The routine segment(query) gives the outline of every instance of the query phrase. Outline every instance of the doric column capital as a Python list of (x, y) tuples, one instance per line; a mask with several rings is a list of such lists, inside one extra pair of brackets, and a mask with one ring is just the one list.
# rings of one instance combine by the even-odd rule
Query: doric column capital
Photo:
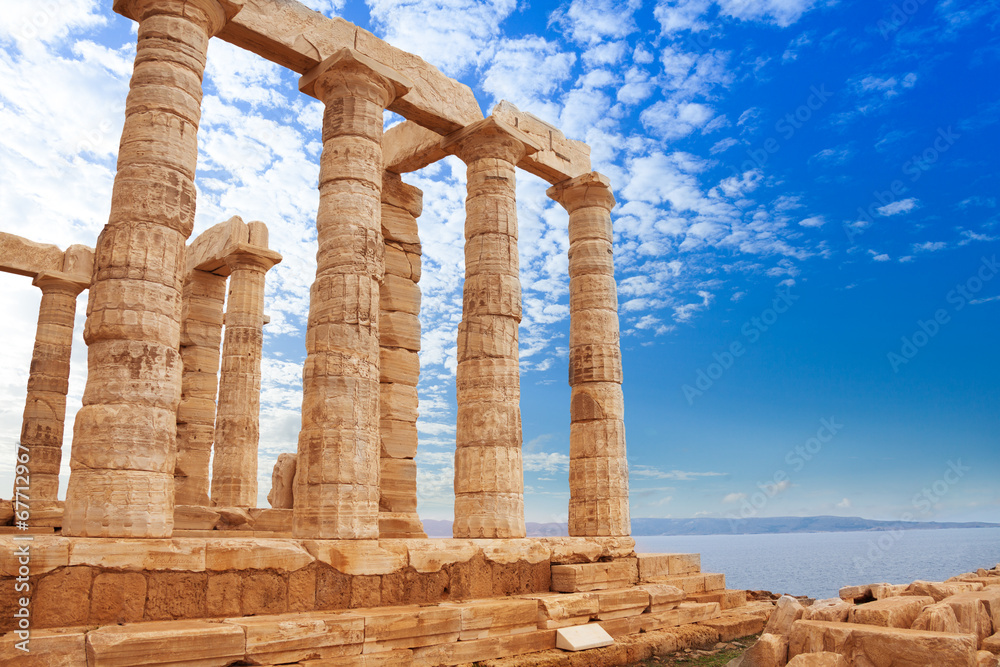
[(299, 83), (299, 90), (327, 104), (332, 100), (343, 97), (360, 97), (376, 103), (384, 109), (395, 99), (403, 96), (413, 87), (413, 83), (403, 74), (352, 49), (342, 48), (301, 77)]
[(209, 37), (219, 33), (226, 24), (231, 19), (243, 8), (244, 0), (114, 0), (113, 8), (115, 12), (137, 22), (153, 15), (170, 15), (182, 17), (205, 27)]
[(421, 215), (423, 203), (423, 194), (420, 189), (402, 181), (400, 175), (386, 170), (383, 174), (381, 198), (382, 203), (402, 209), (417, 219)]
[(32, 284), (41, 289), (44, 294), (52, 292), (56, 292), (69, 294), (74, 297), (78, 295), (90, 285), (90, 277), (56, 271), (43, 271), (34, 277)]
[(523, 157), (539, 151), (543, 148), (528, 135), (515, 127), (491, 115), (452, 133), (441, 140), (440, 148), (447, 153), (456, 155), (467, 164), (475, 160), (485, 158), (502, 159), (515, 165)]
[(230, 254), (225, 257), (225, 261), (231, 272), (240, 269), (256, 269), (263, 273), (269, 270), (275, 265), (281, 262), (282, 256), (277, 252), (264, 248), (248, 244), (239, 243)]
[(597, 172), (590, 172), (561, 182), (551, 187), (547, 191), (548, 196), (559, 203), (570, 213), (584, 207), (600, 207), (605, 209), (609, 212), (614, 208), (616, 201), (611, 190), (610, 181), (606, 176)]

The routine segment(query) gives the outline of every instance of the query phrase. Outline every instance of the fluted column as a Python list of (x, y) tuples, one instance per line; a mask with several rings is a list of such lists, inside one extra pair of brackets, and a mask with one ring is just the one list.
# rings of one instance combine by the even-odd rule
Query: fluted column
[(96, 537), (163, 537), (171, 535), (173, 523), (176, 413), (180, 397), (182, 361), (179, 357), (181, 289), (185, 273), (185, 241), (192, 231), (195, 208), (195, 173), (203, 75), (208, 42), (241, 7), (241, 0), (118, 0), (115, 10), (139, 22), (137, 52), (126, 107), (109, 219), (97, 242), (85, 337), (88, 347), (88, 380), (75, 425), (63, 534)]
[(525, 536), (522, 468), (518, 336), (521, 308), (515, 191), (515, 164), (528, 152), (538, 148), (525, 134), (491, 117), (444, 138), (442, 149), (455, 154), (467, 164), (465, 275), (462, 320), (458, 329), (457, 416), (455, 467), (455, 500), (453, 532), (455, 538), (517, 538)]
[(418, 401), (417, 388), (420, 366), (418, 355), (421, 329), (419, 317), (421, 296), (418, 284), (421, 267), (421, 251), (416, 220), (422, 209), (422, 194), (419, 189), (403, 182), (398, 174), (386, 172), (383, 177), (382, 200), (382, 230), (385, 241), (385, 276), (380, 292), (380, 433), (381, 447), (380, 470), (380, 538), (426, 538), (417, 511), (416, 466)]
[(379, 491), (379, 300), (384, 271), (384, 242), (381, 231), (382, 143), (383, 111), (392, 100), (406, 93), (411, 83), (400, 74), (350, 49), (342, 49), (301, 78), (300, 89), (325, 103), (319, 185), (317, 275), (312, 287), (306, 338), (307, 357), (303, 373), (302, 428), (299, 437), (293, 524), (293, 533), (299, 537), (351, 539), (374, 539), (378, 537)]
[[(262, 348), (263, 341), (265, 273), (282, 259), (280, 255), (263, 247), (241, 244), (235, 252), (225, 258), (231, 272), (225, 319), (225, 336), (223, 347), (215, 428), (211, 494), (213, 505), (228, 507), (256, 507)], [(252, 240), (254, 223), (250, 223)]]
[(571, 536), (626, 536), (630, 534), (627, 462), (626, 458), (622, 372), (616, 285), (614, 275), (611, 212), (615, 202), (607, 176), (592, 172), (557, 184), (548, 190), (548, 195), (560, 203), (569, 213), (570, 340), (569, 363), (569, 381), (571, 388), (570, 475), (569, 531)]
[[(57, 272), (42, 272), (35, 277), (33, 284), (41, 289), (42, 295), (28, 382), (27, 396), (23, 416), (20, 444), (27, 448), (29, 457), (27, 492), (22, 491), (22, 497), (29, 505), (38, 501), (57, 501), (66, 405), (77, 295), (88, 286), (79, 277)], [(18, 482), (24, 480), (15, 480), (15, 487), (23, 487)]]
[(195, 269), (189, 273), (183, 287), (182, 326), (180, 351), (183, 365), (181, 399), (177, 414), (177, 455), (175, 467), (175, 504), (208, 506), (210, 486), (209, 470), (215, 433), (216, 399), (217, 394), (224, 307), (227, 280), (225, 276)]

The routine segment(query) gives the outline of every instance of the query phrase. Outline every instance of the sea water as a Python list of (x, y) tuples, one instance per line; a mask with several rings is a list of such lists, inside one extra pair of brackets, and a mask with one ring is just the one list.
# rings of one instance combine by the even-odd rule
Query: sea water
[(668, 536), (635, 536), (637, 553), (701, 553), (702, 571), (725, 573), (727, 588), (761, 590), (813, 597), (817, 599), (835, 597), (843, 586), (876, 583), (904, 584), (917, 580), (941, 581), (953, 576), (981, 568), (988, 569), (1000, 563), (1000, 528), (954, 529), (746, 535)]

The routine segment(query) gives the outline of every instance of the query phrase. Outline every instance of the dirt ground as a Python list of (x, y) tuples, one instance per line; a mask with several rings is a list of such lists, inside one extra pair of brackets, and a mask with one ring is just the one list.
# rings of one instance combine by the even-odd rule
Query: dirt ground
[(757, 636), (751, 636), (724, 643), (720, 643), (711, 649), (690, 649), (662, 657), (657, 657), (635, 664), (629, 667), (722, 667), (735, 658), (739, 656), (756, 641)]

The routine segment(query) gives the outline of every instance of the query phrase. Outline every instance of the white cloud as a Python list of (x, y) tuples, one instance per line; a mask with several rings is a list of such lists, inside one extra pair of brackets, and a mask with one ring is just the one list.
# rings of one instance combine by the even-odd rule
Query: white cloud
[(724, 476), (728, 473), (712, 472), (692, 472), (677, 470), (664, 471), (653, 466), (643, 465), (630, 465), (629, 471), (631, 476), (640, 478), (655, 479), (669, 479), (683, 481), (690, 481), (708, 477)]
[(801, 220), (798, 224), (803, 227), (812, 228), (817, 228), (822, 226), (827, 222), (823, 216), (811, 216), (811, 217)]
[(739, 143), (736, 139), (730, 137), (717, 141), (710, 149), (710, 153), (713, 155), (726, 151)]
[(640, 115), (640, 120), (647, 129), (666, 140), (672, 140), (682, 138), (703, 127), (710, 121), (714, 114), (712, 108), (705, 105), (691, 102), (679, 103), (672, 101), (660, 101), (646, 108)]
[(845, 497), (835, 505), (839, 509), (846, 509), (851, 507), (852, 505), (851, 501)]
[(421, 0), (366, 0), (373, 20), (382, 30), (382, 36), (390, 43), (404, 50), (419, 55), (449, 75), (457, 75), (468, 71), (472, 66), (481, 65), (490, 55), (493, 44), (501, 32), (501, 24), (516, 7), (516, 0), (435, 0), (428, 2)]
[(913, 244), (912, 248), (914, 252), (935, 252), (947, 248), (948, 244), (945, 242), (922, 242), (924, 243)]
[(737, 503), (747, 498), (747, 494), (734, 492), (730, 493), (723, 497), (722, 502), (725, 503)]
[(718, 0), (721, 13), (741, 20), (755, 20), (775, 24), (781, 27), (786, 27), (798, 21), (800, 17), (816, 4), (816, 0)]
[(616, 2), (612, 0), (573, 0), (564, 14), (554, 13), (550, 20), (563, 27), (570, 39), (579, 43), (593, 45), (609, 38), (620, 39), (634, 32), (636, 28), (633, 18), (633, 12), (642, 4), (637, 0), (628, 0), (624, 2)]
[(523, 454), (523, 469), (527, 472), (539, 472), (550, 473), (567, 472), (569, 468), (569, 455), (558, 453), (534, 452)]
[(699, 32), (708, 28), (709, 24), (704, 18), (712, 4), (711, 0), (660, 0), (654, 10), (654, 15), (661, 25), (661, 34), (668, 35), (682, 31)]
[(887, 217), (909, 212), (917, 208), (919, 201), (915, 198), (908, 198), (901, 200), (892, 202), (876, 209), (879, 215)]

